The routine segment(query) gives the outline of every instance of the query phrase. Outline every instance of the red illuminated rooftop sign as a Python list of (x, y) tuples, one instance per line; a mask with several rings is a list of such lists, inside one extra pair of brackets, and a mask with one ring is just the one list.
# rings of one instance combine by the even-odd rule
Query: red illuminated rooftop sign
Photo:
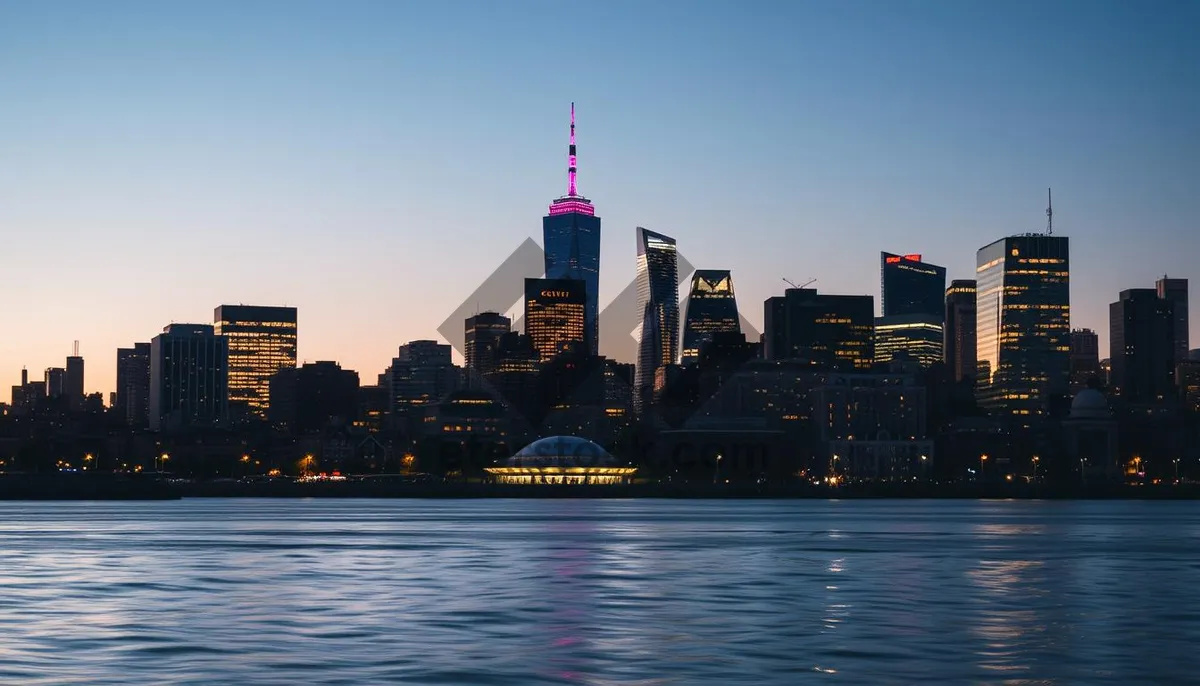
[(890, 255), (886, 257), (886, 263), (891, 264), (899, 263), (903, 261), (916, 262), (922, 262), (922, 254), (908, 254), (903, 256)]

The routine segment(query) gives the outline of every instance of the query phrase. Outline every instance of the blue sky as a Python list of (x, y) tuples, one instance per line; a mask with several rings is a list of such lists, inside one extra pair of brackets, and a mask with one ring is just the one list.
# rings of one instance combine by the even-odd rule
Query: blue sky
[(1054, 187), (1056, 230), (1072, 237), (1073, 325), (1107, 331), (1107, 305), (1124, 288), (1148, 286), (1161, 274), (1200, 279), (1200, 4), (1189, 2), (597, 2), (332, 2), (0, 2), (0, 271), (8, 284), (0, 298), (0, 384), (60, 363), (76, 338), (88, 363), (88, 391), (113, 389), (116, 347), (148, 339), (171, 321), (208, 321), (219, 303), (290, 304), (300, 307), (300, 358), (340, 360), (371, 381), (406, 340), (426, 337), (526, 237), (538, 237), (546, 203), (564, 192), (568, 103), (578, 103), (581, 191), (593, 199), (604, 222), (602, 304), (634, 277), (634, 228), (639, 225), (674, 236), (694, 265), (733, 270), (740, 306), (761, 323), (763, 301), (792, 280), (815, 278), (821, 291), (878, 294), (878, 251), (919, 252), (957, 278), (972, 277), (975, 249), (1004, 235), (1043, 229), (1046, 187)]

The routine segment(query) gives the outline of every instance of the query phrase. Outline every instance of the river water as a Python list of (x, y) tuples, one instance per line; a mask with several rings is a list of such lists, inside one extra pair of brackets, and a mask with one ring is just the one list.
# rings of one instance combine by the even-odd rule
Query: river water
[(0, 503), (0, 683), (9, 684), (715, 684), (1200, 684), (1200, 505), (1182, 502), (495, 500), (195, 500), (145, 503)]

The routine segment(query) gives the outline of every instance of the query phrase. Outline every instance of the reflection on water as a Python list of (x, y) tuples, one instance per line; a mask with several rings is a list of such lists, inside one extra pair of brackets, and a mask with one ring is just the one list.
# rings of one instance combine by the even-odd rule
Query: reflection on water
[(177, 503), (0, 503), (0, 684), (410, 683), (559, 684), (790, 684), (827, 681), (843, 684), (1124, 684), (1195, 683), (1191, 652), (1200, 635), (1200, 510), (1187, 503), (696, 501), (186, 501)]

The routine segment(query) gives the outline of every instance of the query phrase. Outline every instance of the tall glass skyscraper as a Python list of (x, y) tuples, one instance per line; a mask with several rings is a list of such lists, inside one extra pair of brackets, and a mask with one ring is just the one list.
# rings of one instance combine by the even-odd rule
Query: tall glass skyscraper
[(946, 268), (923, 262), (920, 254), (899, 255), (881, 252), (881, 302), (882, 316), (887, 317), (898, 315), (931, 315), (941, 319), (944, 315), (944, 295), (946, 288)]
[(1173, 301), (1175, 323), (1174, 328), (1174, 361), (1178, 363), (1187, 359), (1189, 348), (1188, 280), (1181, 278), (1170, 278), (1166, 276), (1156, 282), (1158, 298)]
[(642, 319), (637, 366), (635, 370), (635, 405), (639, 410), (647, 406), (652, 397), (655, 375), (659, 368), (675, 363), (678, 353), (679, 331), (678, 284), (678, 260), (675, 239), (638, 226), (637, 231), (637, 287)]
[(696, 270), (693, 275), (684, 320), (681, 361), (683, 365), (695, 364), (698, 360), (701, 346), (712, 339), (714, 333), (741, 333), (740, 320), (730, 270)]
[(1046, 411), (1052, 394), (1067, 392), (1069, 384), (1070, 330), (1069, 244), (1066, 237), (1043, 234), (1028, 234), (1001, 239), (980, 249), (977, 254), (977, 389), (981, 405), (991, 410), (1020, 415), (1038, 414)]
[(976, 322), (976, 293), (977, 289), (975, 280), (954, 280), (946, 291), (945, 297), (944, 346), (943, 352), (945, 365), (956, 382), (966, 378), (975, 379), (977, 366), (976, 361), (977, 345)]
[(543, 218), (543, 245), (545, 256), (545, 278), (583, 281), (586, 297), (585, 340), (590, 354), (599, 354), (599, 317), (598, 298), (601, 236), (601, 219), (596, 214), (591, 201), (577, 193), (577, 166), (574, 103), (571, 104), (571, 115), (568, 176), (568, 193), (554, 201), (549, 208), (548, 215)]
[(269, 383), (272, 376), (282, 369), (295, 367), (297, 360), (297, 309), (293, 307), (223, 305), (216, 308), (214, 313), (215, 333), (228, 339), (228, 390), (230, 403), (245, 406), (251, 413), (265, 418), (269, 402)]

